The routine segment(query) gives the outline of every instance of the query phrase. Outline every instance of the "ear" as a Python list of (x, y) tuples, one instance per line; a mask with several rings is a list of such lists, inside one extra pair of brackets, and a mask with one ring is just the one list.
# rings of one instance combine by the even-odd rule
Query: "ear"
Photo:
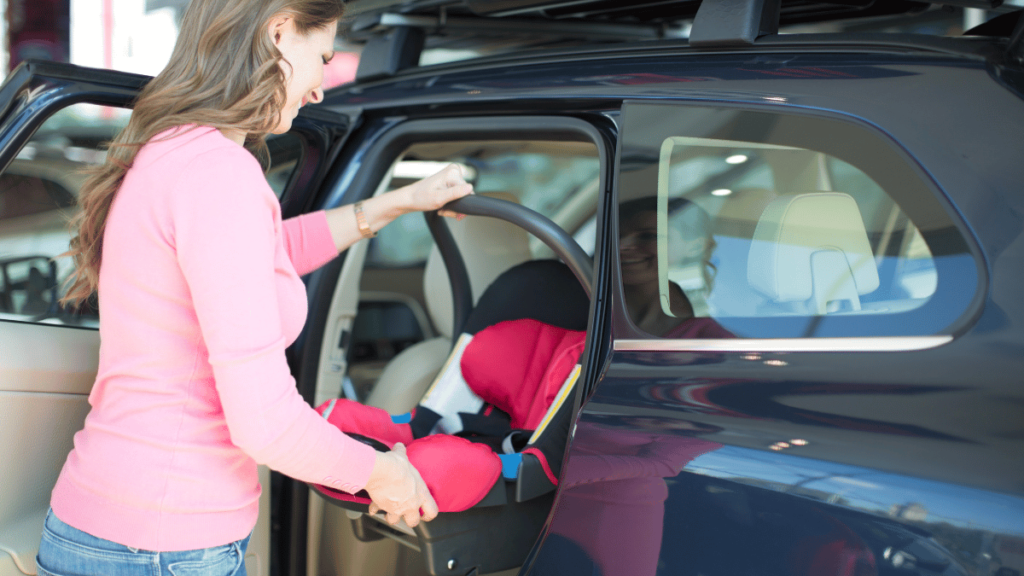
[(293, 26), (293, 17), (288, 14), (281, 13), (274, 16), (269, 20), (267, 27), (268, 33), (275, 46), (279, 45), (281, 41), (282, 35), (285, 31)]

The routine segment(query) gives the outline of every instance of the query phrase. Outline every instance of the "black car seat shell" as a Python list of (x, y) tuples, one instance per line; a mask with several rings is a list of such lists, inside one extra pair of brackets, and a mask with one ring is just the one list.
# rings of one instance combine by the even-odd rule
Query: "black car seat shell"
[[(543, 427), (520, 436), (519, 449), (510, 454), (502, 454), (502, 471), (484, 497), (466, 511), (440, 514), (433, 522), (421, 524), (415, 528), (416, 542), (406, 542), (424, 551), (431, 574), (449, 574), (448, 561), (456, 557), (458, 562), (488, 572), (514, 567), (521, 563), (547, 515), (559, 473), (570, 423), (572, 402), (566, 402), (576, 378), (571, 378), (543, 419)], [(470, 314), (463, 333), (467, 339), (493, 326), (512, 321), (526, 320), (581, 333), (586, 330), (590, 298), (567, 265), (553, 260), (537, 260), (518, 265), (499, 276), (484, 293)], [(501, 415), (491, 407), (482, 404), (477, 412), (457, 415), (463, 423), (462, 436), (493, 446), (496, 438), (499, 446), (505, 438), (496, 434), (512, 434), (509, 417)], [(414, 416), (400, 415), (390, 417), (395, 423), (409, 422), (418, 438), (433, 432), (443, 415), (420, 404)], [(314, 485), (316, 491), (333, 503), (351, 510), (365, 512), (369, 501), (365, 494), (350, 495), (324, 486)], [(359, 518), (356, 533), (369, 537), (382, 530), (395, 531), (377, 519)]]

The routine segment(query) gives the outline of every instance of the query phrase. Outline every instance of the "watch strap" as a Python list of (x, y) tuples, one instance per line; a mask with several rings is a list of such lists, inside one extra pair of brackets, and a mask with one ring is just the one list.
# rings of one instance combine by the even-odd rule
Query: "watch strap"
[(358, 229), (362, 237), (368, 239), (376, 237), (377, 234), (370, 227), (363, 209), (363, 201), (359, 201), (354, 204), (354, 212)]

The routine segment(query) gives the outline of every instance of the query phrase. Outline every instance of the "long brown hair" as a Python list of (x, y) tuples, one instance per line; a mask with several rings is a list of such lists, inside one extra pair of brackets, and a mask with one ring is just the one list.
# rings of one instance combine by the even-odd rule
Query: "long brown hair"
[(71, 220), (72, 237), (69, 251), (62, 255), (73, 257), (75, 269), (67, 281), (68, 289), (60, 303), (75, 305), (87, 299), (97, 288), (105, 224), (111, 205), (124, 177), (142, 146), (156, 134), (177, 126), (196, 125), (245, 131), (246, 147), (263, 160), (266, 156), (265, 136), (279, 124), (281, 110), (286, 98), (286, 78), (280, 64), (282, 56), (268, 33), (270, 20), (280, 14), (291, 15), (298, 33), (303, 34), (332, 25), (342, 17), (344, 8), (339, 0), (192, 0), (183, 17), (180, 32), (168, 65), (140, 92), (128, 124), (109, 145), (105, 163), (92, 170), (79, 195), (80, 212)]

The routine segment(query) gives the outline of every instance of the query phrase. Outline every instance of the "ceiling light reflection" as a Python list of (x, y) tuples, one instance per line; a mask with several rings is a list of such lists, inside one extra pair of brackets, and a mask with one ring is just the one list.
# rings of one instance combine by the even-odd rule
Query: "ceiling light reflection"
[[(450, 165), (450, 162), (404, 160), (395, 165), (393, 173), (393, 177), (398, 178), (421, 179), (435, 174)], [(461, 163), (457, 163), (462, 169), (464, 176), (467, 181), (471, 181), (475, 179), (477, 175), (476, 169), (469, 165)]]
[(727, 157), (725, 161), (729, 164), (735, 165), (737, 164), (741, 164), (745, 162), (749, 159), (747, 155), (741, 154), (738, 154)]

